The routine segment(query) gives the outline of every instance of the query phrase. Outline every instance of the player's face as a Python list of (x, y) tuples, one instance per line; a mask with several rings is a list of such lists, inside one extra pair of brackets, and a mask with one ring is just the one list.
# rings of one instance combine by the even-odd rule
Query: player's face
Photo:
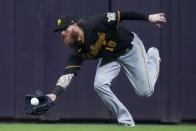
[(71, 47), (73, 43), (77, 41), (78, 39), (79, 34), (76, 27), (78, 25), (74, 24), (69, 26), (68, 25), (67, 29), (62, 31), (61, 34), (66, 45), (70, 47)]

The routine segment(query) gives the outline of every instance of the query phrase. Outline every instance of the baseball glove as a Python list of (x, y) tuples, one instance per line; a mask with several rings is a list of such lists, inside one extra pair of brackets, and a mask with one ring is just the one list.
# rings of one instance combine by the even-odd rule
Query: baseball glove
[[(35, 93), (31, 95), (26, 95), (25, 98), (25, 110), (27, 114), (32, 115), (41, 115), (47, 113), (47, 111), (53, 107), (54, 106), (54, 102), (47, 96), (42, 93), (41, 91), (37, 90), (33, 92)], [(32, 105), (31, 102), (31, 98), (35, 98), (34, 97), (38, 99), (39, 100), (39, 104), (37, 105)]]

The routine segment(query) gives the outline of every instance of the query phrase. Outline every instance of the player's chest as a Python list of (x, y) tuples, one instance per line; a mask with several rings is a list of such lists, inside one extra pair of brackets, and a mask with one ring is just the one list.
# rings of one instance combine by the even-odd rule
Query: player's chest
[[(104, 52), (110, 52), (112, 53), (117, 45), (117, 44), (114, 39), (113, 39), (111, 34), (106, 32), (101, 32), (102, 31), (98, 32), (95, 32), (87, 34), (85, 38), (85, 42), (86, 52), (83, 51), (83, 57), (89, 59), (94, 59), (100, 57), (100, 55)], [(82, 49), (79, 50), (82, 52)]]

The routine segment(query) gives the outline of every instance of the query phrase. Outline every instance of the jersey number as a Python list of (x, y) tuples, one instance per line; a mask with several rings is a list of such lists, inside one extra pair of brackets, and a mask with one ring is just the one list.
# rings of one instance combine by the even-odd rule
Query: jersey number
[(113, 52), (115, 47), (116, 47), (117, 43), (114, 41), (110, 40), (105, 48), (105, 50), (112, 52)]

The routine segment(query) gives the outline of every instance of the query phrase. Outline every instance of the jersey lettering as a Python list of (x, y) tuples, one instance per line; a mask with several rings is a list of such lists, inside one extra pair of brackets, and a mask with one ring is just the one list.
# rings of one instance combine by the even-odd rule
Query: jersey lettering
[(98, 32), (98, 38), (94, 45), (92, 45), (90, 46), (91, 52), (94, 56), (98, 56), (97, 55), (103, 44), (105, 46), (106, 45), (106, 41), (105, 36), (106, 38), (105, 33)]

